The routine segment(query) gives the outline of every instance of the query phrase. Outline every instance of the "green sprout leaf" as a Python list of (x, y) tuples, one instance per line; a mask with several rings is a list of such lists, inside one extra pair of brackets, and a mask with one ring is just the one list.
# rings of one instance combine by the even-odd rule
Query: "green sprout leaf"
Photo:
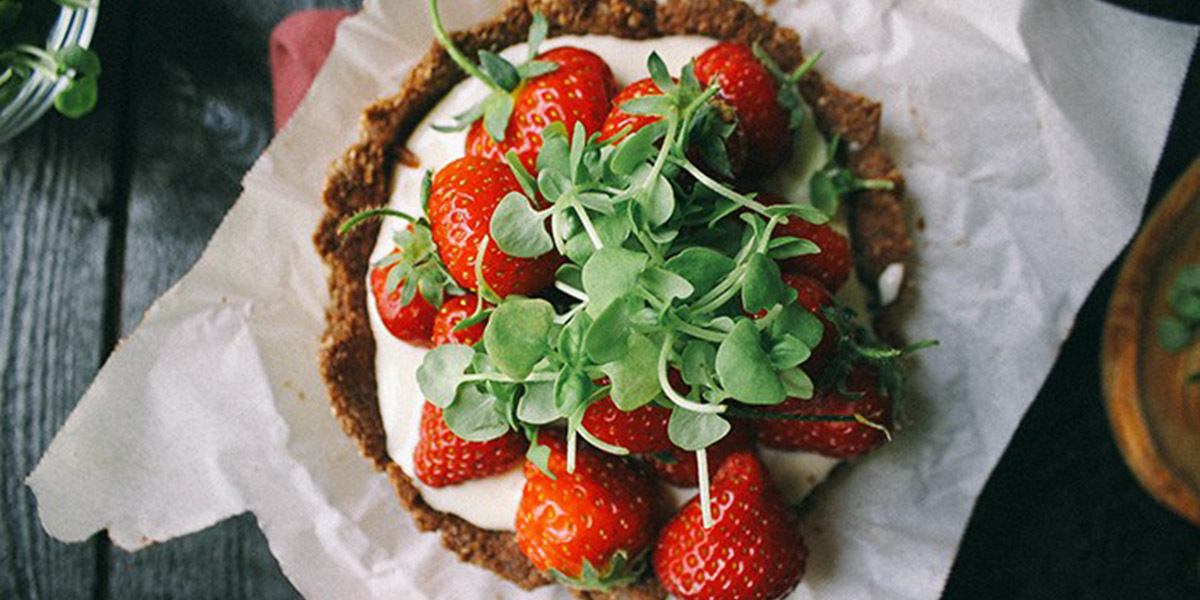
[(629, 336), (631, 332), (629, 324), (633, 311), (640, 307), (641, 303), (631, 296), (625, 296), (614, 301), (598, 316), (587, 332), (585, 343), (587, 354), (596, 364), (603, 364), (617, 360), (627, 353)]
[(669, 270), (655, 267), (644, 271), (639, 278), (640, 285), (657, 298), (666, 303), (678, 299), (690, 297), (696, 290), (691, 283), (684, 277)]
[(680, 252), (666, 261), (664, 268), (681, 276), (691, 284), (694, 290), (706, 291), (711, 289), (719, 282), (725, 279), (737, 265), (734, 260), (714, 250), (703, 247), (690, 247)]
[(545, 216), (534, 210), (526, 196), (519, 192), (510, 192), (500, 201), (493, 214), (490, 224), (490, 234), (498, 246), (505, 254), (520, 258), (531, 258), (543, 255), (553, 249), (554, 245), (545, 225)]
[(680, 407), (675, 407), (672, 411), (668, 424), (668, 434), (671, 442), (683, 450), (694, 451), (706, 448), (722, 439), (732, 428), (730, 423), (719, 414), (694, 412)]
[(523, 380), (532, 370), (533, 366), (545, 356), (548, 350), (546, 340), (552, 326), (555, 314), (552, 306), (544, 300), (511, 297), (494, 309), (484, 333), (484, 344), (488, 354), (503, 373), (517, 380)]
[(475, 356), (475, 350), (468, 346), (459, 344), (445, 344), (435, 348), (426, 354), (421, 365), (417, 370), (416, 376), (419, 387), (425, 398), (436, 406), (444, 408), (450, 405), (454, 400), (459, 386), (462, 382), (465, 373)]
[(491, 138), (499, 142), (504, 140), (506, 128), (514, 107), (514, 103), (512, 97), (506, 94), (497, 94), (488, 97), (484, 103), (483, 110), (484, 128)]
[(1200, 325), (1200, 265), (1194, 265), (1183, 269), (1177, 274), (1167, 293), (1168, 303), (1181, 320), (1194, 325)]
[(555, 386), (553, 382), (525, 383), (525, 392), (520, 398), (517, 409), (517, 416), (520, 421), (536, 425), (548, 424), (558, 419), (560, 415), (555, 405)]
[(615, 300), (623, 296), (635, 286), (648, 261), (647, 255), (620, 248), (606, 246), (594, 254), (583, 267), (582, 274), (583, 283), (589, 298), (587, 310), (592, 317), (597, 317)]
[(681, 373), (685, 382), (692, 386), (713, 387), (713, 375), (717, 351), (715, 346), (709, 343), (698, 341), (690, 341), (684, 348), (681, 359)]
[(615, 405), (622, 410), (629, 411), (650, 403), (661, 394), (657, 374), (652, 366), (657, 359), (659, 348), (642, 334), (633, 333), (629, 336), (627, 353), (618, 360), (603, 365), (601, 369), (610, 379), (612, 386), (611, 397)]
[(751, 314), (768, 309), (778, 304), (790, 301), (795, 292), (783, 282), (777, 263), (761, 253), (756, 253), (750, 257), (747, 266), (745, 281), (742, 288), (742, 301), (744, 309)]
[(498, 438), (509, 430), (509, 424), (500, 408), (496, 397), (482, 392), (471, 385), (462, 389), (453, 403), (445, 409), (443, 416), (448, 427), (456, 436), (468, 441), (482, 442)]
[(783, 385), (771, 365), (769, 356), (762, 348), (759, 333), (751, 320), (744, 319), (737, 323), (719, 347), (715, 359), (716, 370), (726, 391), (736, 399), (748, 404), (769, 405), (781, 403), (786, 397)]
[(89, 76), (98, 77), (101, 73), (101, 65), (99, 57), (95, 52), (78, 45), (71, 45), (56, 52), (56, 58), (59, 63), (59, 72), (65, 74), (67, 70), (73, 70), (79, 76)]

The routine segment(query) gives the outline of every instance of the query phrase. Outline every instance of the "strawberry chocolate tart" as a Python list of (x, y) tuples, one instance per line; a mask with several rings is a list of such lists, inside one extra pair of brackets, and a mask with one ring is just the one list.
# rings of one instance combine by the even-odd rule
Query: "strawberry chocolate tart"
[(734, 0), (515, 0), (485, 25), (451, 35), (443, 29), (435, 0), (429, 9), (437, 43), (407, 77), (399, 92), (366, 108), (362, 138), (335, 163), (324, 194), (326, 213), (315, 242), (331, 270), (331, 302), (321, 364), (337, 417), (367, 457), (386, 473), (420, 529), (438, 530), (450, 551), (526, 588), (558, 582), (584, 598), (779, 599), (800, 584), (808, 555), (794, 506), (839, 463), (862, 455), (889, 440), (904, 379), (898, 362), (907, 351), (880, 343), (872, 321), (899, 295), (910, 242), (901, 212), (902, 178), (877, 142), (880, 105), (836, 87), (815, 70), (820, 54), (803, 55), (798, 36)]

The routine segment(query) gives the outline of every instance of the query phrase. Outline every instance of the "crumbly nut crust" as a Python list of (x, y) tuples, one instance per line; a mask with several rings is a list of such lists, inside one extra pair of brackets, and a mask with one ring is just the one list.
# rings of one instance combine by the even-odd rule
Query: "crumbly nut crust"
[[(375, 346), (367, 316), (365, 279), (369, 255), (378, 234), (378, 224), (364, 225), (346, 235), (336, 234), (339, 223), (359, 209), (388, 203), (393, 170), (405, 153), (404, 144), (412, 130), (441, 97), (464, 77), (436, 43), (411, 71), (396, 94), (369, 105), (363, 113), (361, 140), (349, 148), (331, 167), (323, 196), (326, 211), (313, 240), (330, 271), (327, 327), (318, 359), (335, 415), (346, 433), (356, 441), (362, 454), (387, 473), (401, 501), (421, 531), (440, 531), (444, 545), (465, 561), (482, 566), (528, 590), (552, 582), (521, 555), (511, 532), (483, 530), (456, 516), (437, 511), (426, 505), (409, 477), (388, 457), (384, 429), (378, 406), (374, 362)], [(551, 35), (594, 33), (634, 38), (695, 34), (747, 43), (758, 42), (788, 71), (803, 62), (799, 34), (759, 15), (737, 0), (669, 0), (661, 5), (652, 0), (511, 0), (493, 20), (452, 36), (468, 54), (483, 48), (497, 50), (524, 40), (533, 10), (540, 10), (551, 23)], [(846, 140), (846, 163), (860, 178), (887, 178), (896, 184), (895, 190), (862, 192), (849, 199), (851, 234), (860, 275), (872, 282), (888, 264), (905, 261), (912, 249), (902, 210), (903, 177), (878, 142), (881, 107), (877, 102), (839, 88), (814, 70), (801, 81), (801, 92), (813, 108), (819, 128), (827, 135), (837, 133)], [(651, 576), (640, 584), (606, 594), (578, 592), (580, 598), (646, 600), (665, 598), (665, 593)]]

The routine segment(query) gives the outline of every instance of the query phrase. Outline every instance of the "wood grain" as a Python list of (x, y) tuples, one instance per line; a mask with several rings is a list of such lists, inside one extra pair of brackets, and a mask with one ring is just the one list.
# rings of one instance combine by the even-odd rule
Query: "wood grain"
[[(91, 144), (111, 128), (111, 114), (102, 114), (85, 123), (67, 123), (54, 116), (0, 148), (0, 350), (0, 563), (0, 598), (82, 598), (90, 596), (96, 579), (96, 544), (65, 545), (49, 539), (35, 517), (34, 497), (23, 482), (98, 368), (104, 352), (105, 259), (111, 224), (102, 213), (102, 201), (112, 189), (112, 144)], [(76, 151), (83, 144), (90, 148), (88, 152)]]

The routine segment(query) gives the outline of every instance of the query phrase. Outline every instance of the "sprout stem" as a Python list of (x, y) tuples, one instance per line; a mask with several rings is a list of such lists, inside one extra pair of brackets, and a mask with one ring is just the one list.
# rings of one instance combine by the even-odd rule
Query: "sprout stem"
[(711, 506), (710, 489), (706, 449), (702, 449), (695, 451), (697, 464), (698, 484), (703, 528), (708, 529), (714, 525)]
[(704, 404), (690, 400), (676, 392), (670, 384), (668, 377), (668, 360), (674, 340), (674, 332), (668, 332), (661, 349), (657, 367), (660, 386), (665, 395), (677, 406), (700, 413), (724, 413), (728, 406), (721, 404)]

